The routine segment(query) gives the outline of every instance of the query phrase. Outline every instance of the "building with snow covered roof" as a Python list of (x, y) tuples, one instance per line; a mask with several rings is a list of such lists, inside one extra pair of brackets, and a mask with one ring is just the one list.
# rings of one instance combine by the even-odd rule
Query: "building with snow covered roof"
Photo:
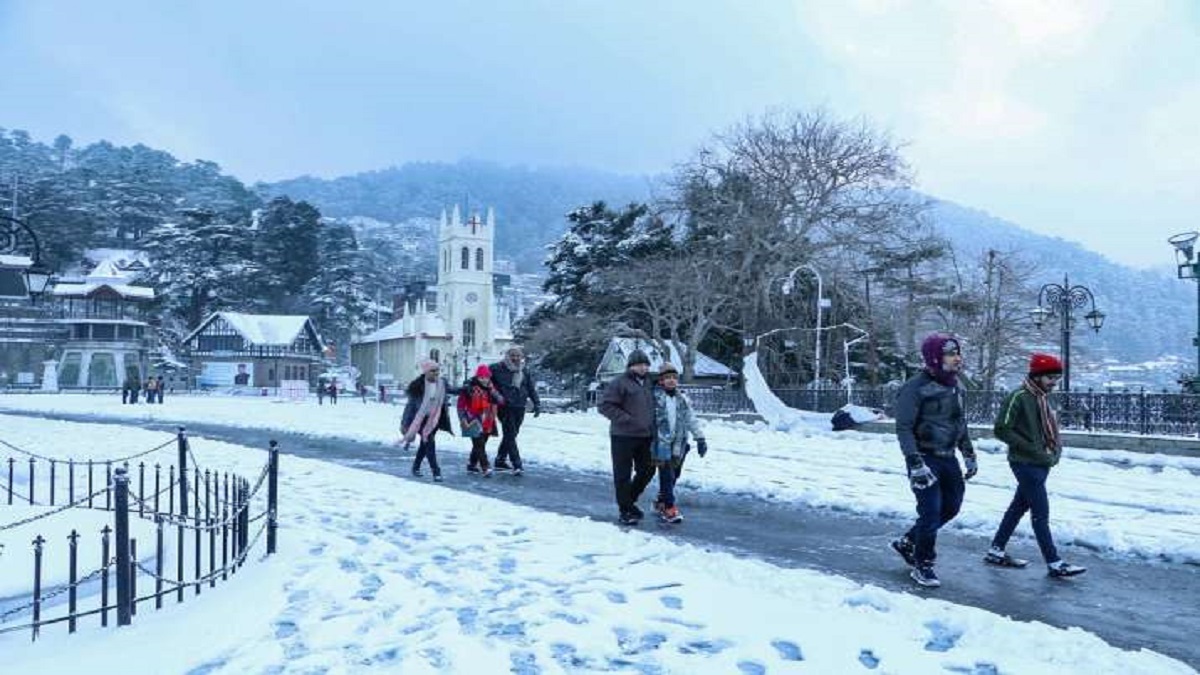
[[(650, 358), (650, 373), (658, 373), (664, 361), (668, 361), (682, 373), (684, 364), (679, 348), (672, 341), (667, 341), (669, 354), (664, 354), (654, 342), (645, 338), (635, 337), (612, 337), (596, 371), (597, 381), (605, 382), (625, 372), (629, 355), (634, 349), (641, 349)], [(737, 372), (703, 353), (697, 352), (694, 367), (694, 378), (690, 384), (714, 384), (725, 385), (738, 378)]]
[(494, 257), (495, 213), (489, 208), (485, 221), (474, 215), (463, 221), (456, 205), (449, 216), (443, 211), (439, 224), (437, 285), (432, 292), (434, 303), (419, 299), (408, 304), (398, 320), (354, 341), (351, 348), (351, 360), (361, 373), (364, 382), (378, 384), (405, 384), (417, 375), (419, 361), (429, 358), (441, 363), (444, 374), (453, 382), (461, 382), (481, 363), (497, 362), (512, 341), (509, 313), (498, 302), (494, 277)]
[(325, 346), (311, 319), (301, 315), (261, 315), (230, 312), (217, 312), (209, 316), (183, 340), (183, 346), (188, 351), (191, 369), (197, 374), (197, 386), (204, 388), (243, 386), (276, 388), (283, 381), (304, 381), (313, 383), (321, 370)]

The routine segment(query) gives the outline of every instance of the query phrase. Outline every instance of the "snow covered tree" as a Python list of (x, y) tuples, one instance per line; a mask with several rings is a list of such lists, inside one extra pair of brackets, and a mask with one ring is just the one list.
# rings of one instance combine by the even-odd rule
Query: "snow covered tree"
[(254, 295), (269, 311), (288, 314), (301, 313), (307, 310), (303, 295), (304, 286), (318, 273), (320, 264), (319, 248), (320, 212), (305, 202), (294, 202), (286, 197), (277, 197), (267, 204), (257, 213), (257, 229), (253, 242), (254, 258), (262, 273), (255, 278)]
[(339, 349), (348, 349), (350, 337), (363, 331), (373, 324), (373, 290), (367, 286), (362, 270), (364, 257), (359, 249), (352, 228), (345, 223), (322, 223), (319, 232), (320, 263), (317, 272), (306, 284), (305, 295), (310, 305), (310, 312), (325, 338), (334, 342)]

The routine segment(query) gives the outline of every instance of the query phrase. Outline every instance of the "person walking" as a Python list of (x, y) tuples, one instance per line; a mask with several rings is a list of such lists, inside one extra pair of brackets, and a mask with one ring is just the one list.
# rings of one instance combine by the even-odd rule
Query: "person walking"
[[(905, 461), (911, 489), (916, 499), (917, 520), (907, 533), (891, 543), (892, 548), (912, 567), (911, 578), (924, 587), (940, 587), (940, 581), (934, 569), (938, 531), (957, 515), (961, 507), (965, 490), (965, 481), (975, 476), (978, 470), (977, 457), (968, 433), (961, 390), (957, 380), (963, 361), (960, 344), (954, 337), (941, 333), (932, 333), (921, 344), (924, 369), (901, 386), (896, 403), (896, 433)], [(962, 453), (966, 469), (965, 475), (955, 455), (956, 449)]]
[(517, 440), (525, 416), (527, 405), (532, 404), (534, 418), (540, 416), (540, 401), (533, 378), (526, 366), (523, 349), (518, 345), (509, 346), (503, 360), (490, 366), (493, 380), (504, 402), (499, 409), (499, 420), (502, 431), (502, 437), (495, 461), (495, 470), (512, 470), (513, 474), (520, 476), (523, 472), (523, 464)]
[(678, 387), (679, 374), (677, 368), (669, 362), (663, 362), (659, 370), (658, 386), (654, 388), (656, 436), (652, 451), (652, 456), (659, 475), (659, 492), (653, 508), (665, 522), (672, 523), (681, 523), (683, 518), (676, 504), (674, 489), (688, 446), (689, 434), (695, 437), (701, 458), (707, 453), (707, 443), (690, 400)]
[(419, 364), (422, 374), (409, 383), (406, 391), (408, 399), (402, 416), (401, 429), (404, 443), (408, 444), (420, 437), (420, 444), (411, 469), (413, 476), (421, 476), (421, 463), (427, 459), (435, 482), (442, 482), (442, 474), (437, 460), (435, 435), (439, 430), (453, 435), (450, 425), (447, 395), (456, 393), (440, 375), (440, 365), (435, 361), (426, 359)]
[(983, 561), (990, 564), (1007, 567), (1026, 567), (1027, 561), (1011, 557), (1005, 550), (1007, 543), (1026, 512), (1031, 513), (1031, 524), (1042, 556), (1052, 577), (1068, 577), (1086, 573), (1086, 568), (1063, 561), (1057, 552), (1049, 526), (1049, 504), (1046, 485), (1050, 470), (1060, 461), (1062, 448), (1056, 415), (1049, 405), (1048, 397), (1062, 376), (1062, 362), (1050, 354), (1034, 353), (1030, 358), (1028, 374), (1022, 385), (1006, 396), (994, 424), (994, 436), (1008, 446), (1007, 459), (1017, 482), (1016, 492), (1002, 519)]
[(615, 497), (619, 511), (619, 522), (624, 525), (637, 525), (644, 516), (636, 501), (654, 476), (652, 447), (656, 433), (654, 395), (647, 375), (651, 361), (641, 349), (634, 349), (628, 357), (626, 372), (610, 381), (603, 392), (598, 408), (601, 414), (610, 420), (610, 445)]
[(468, 381), (458, 395), (457, 408), (462, 434), (471, 439), (472, 447), (468, 462), (467, 471), (471, 473), (481, 473), (486, 477), (490, 477), (492, 473), (486, 450), (486, 445), (490, 437), (497, 435), (497, 407), (504, 404), (504, 398), (497, 390), (492, 379), (491, 369), (485, 364), (480, 364), (473, 378)]
[(147, 380), (145, 384), (145, 399), (148, 404), (155, 404), (158, 393), (159, 384), (155, 376), (151, 375)]
[(336, 405), (338, 398), (338, 383), (335, 377), (330, 381), (328, 391), (328, 396), (329, 396), (331, 405)]
[(318, 401), (319, 405), (323, 405), (328, 389), (327, 390), (328, 384), (323, 378), (319, 378), (316, 389), (318, 397)]

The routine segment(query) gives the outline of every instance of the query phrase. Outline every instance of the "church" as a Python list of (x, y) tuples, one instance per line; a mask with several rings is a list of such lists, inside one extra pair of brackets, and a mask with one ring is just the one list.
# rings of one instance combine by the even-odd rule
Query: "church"
[(425, 298), (409, 303), (398, 320), (354, 341), (351, 346), (351, 359), (364, 384), (403, 386), (419, 374), (419, 362), (427, 358), (440, 362), (444, 376), (455, 385), (472, 375), (479, 364), (497, 362), (513, 340), (509, 311), (499, 302), (494, 285), (494, 267), (495, 213), (490, 207), (484, 220), (475, 215), (463, 220), (456, 205), (449, 216), (443, 211), (440, 219), (438, 241), (438, 272), (436, 288)]

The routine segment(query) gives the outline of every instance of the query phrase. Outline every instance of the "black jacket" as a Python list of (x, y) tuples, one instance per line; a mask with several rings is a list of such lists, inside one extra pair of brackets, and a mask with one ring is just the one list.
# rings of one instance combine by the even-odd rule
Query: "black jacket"
[(532, 407), (537, 412), (540, 408), (540, 400), (536, 391), (533, 375), (528, 368), (524, 369), (523, 380), (520, 387), (513, 386), (514, 374), (505, 361), (489, 365), (492, 379), (505, 402), (503, 407), (516, 408), (525, 408), (528, 401), (532, 402)]
[[(425, 378), (423, 374), (412, 381), (406, 388), (407, 402), (402, 416), (401, 429), (407, 429), (412, 422), (420, 408), (425, 394)], [(453, 435), (450, 423), (450, 415), (448, 403), (448, 395), (456, 395), (460, 392), (460, 388), (451, 388), (443, 377), (446, 387), (447, 398), (443, 402), (443, 408), (438, 423), (438, 430), (444, 431)]]
[(957, 386), (947, 386), (939, 383), (925, 371), (907, 380), (898, 393), (895, 411), (897, 437), (904, 455), (909, 458), (922, 454), (951, 458), (957, 448), (966, 456), (972, 455), (974, 451), (968, 432), (961, 391)]
[(656, 434), (655, 411), (652, 383), (649, 377), (639, 378), (628, 372), (611, 380), (605, 388), (598, 406), (600, 413), (610, 420), (610, 435), (640, 438), (653, 438)]

